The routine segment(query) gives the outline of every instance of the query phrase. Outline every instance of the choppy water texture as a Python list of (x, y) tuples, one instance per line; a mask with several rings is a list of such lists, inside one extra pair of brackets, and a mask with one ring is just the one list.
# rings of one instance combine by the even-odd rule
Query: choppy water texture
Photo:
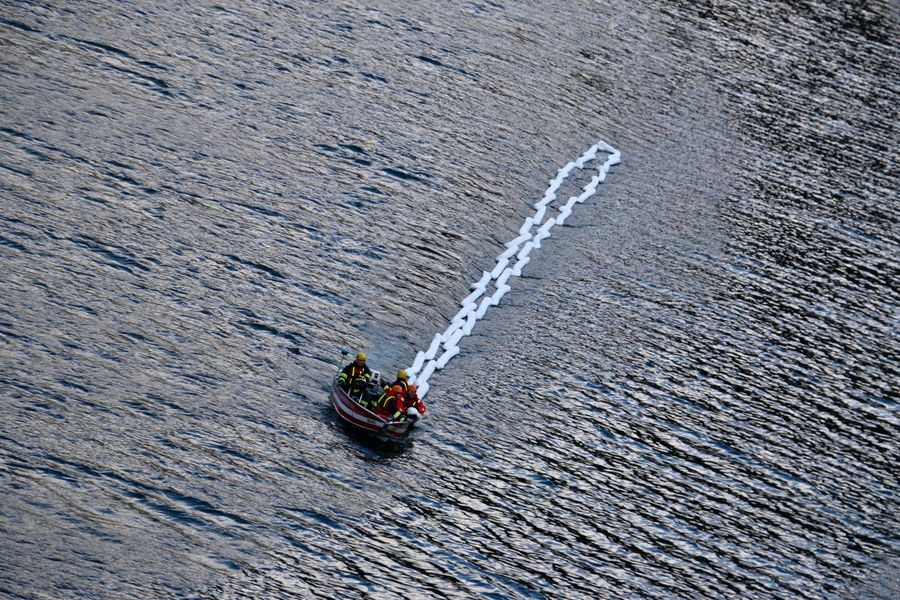
[[(898, 12), (896, 2), (395, 2), (361, 3), (51, 2), (0, 5), (0, 595), (16, 598), (303, 598), (894, 598), (900, 596), (897, 381), (898, 329)], [(623, 152), (603, 184), (544, 244), (497, 308), (486, 315), (449, 366), (431, 377), (427, 420), (405, 448), (376, 446), (345, 429), (325, 399), (341, 345), (368, 351), (371, 365), (387, 372), (407, 364), (457, 312), (461, 300), (531, 213), (556, 172), (600, 138)]]

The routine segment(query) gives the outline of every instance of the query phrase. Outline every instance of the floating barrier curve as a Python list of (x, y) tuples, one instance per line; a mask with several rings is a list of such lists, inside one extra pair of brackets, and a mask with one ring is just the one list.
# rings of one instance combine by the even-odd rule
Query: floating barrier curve
[[(599, 141), (575, 161), (570, 162), (558, 171), (541, 200), (534, 204), (535, 214), (526, 219), (515, 238), (505, 244), (506, 250), (495, 258), (496, 263), (491, 271), (484, 271), (481, 279), (470, 286), (473, 291), (458, 304), (463, 308), (453, 317), (445, 332), (436, 334), (427, 350), (418, 352), (412, 365), (406, 369), (410, 383), (417, 385), (419, 397), (424, 397), (429, 389), (428, 380), (433, 373), (444, 368), (451, 359), (460, 353), (459, 342), (472, 332), (477, 322), (511, 290), (510, 280), (521, 275), (522, 270), (529, 262), (532, 251), (541, 247), (541, 242), (551, 236), (551, 231), (555, 226), (562, 225), (570, 215), (575, 205), (582, 203), (595, 194), (599, 184), (604, 181), (609, 168), (620, 162), (621, 153), (605, 142)], [(597, 172), (583, 188), (581, 195), (569, 197), (565, 204), (558, 209), (558, 214), (544, 221), (549, 205), (556, 201), (556, 193), (572, 172), (595, 160), (599, 151), (608, 154), (607, 159), (597, 166)]]

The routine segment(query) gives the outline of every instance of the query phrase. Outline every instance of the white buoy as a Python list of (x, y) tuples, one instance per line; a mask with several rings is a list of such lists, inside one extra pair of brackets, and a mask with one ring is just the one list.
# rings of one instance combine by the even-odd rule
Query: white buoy
[(534, 242), (529, 242), (524, 245), (517, 255), (517, 260), (521, 260), (530, 254), (534, 246)]
[(491, 297), (484, 297), (481, 302), (478, 309), (475, 314), (477, 319), (483, 318), (485, 314), (491, 303)]
[(548, 194), (552, 194), (556, 192), (562, 184), (564, 177), (557, 177), (549, 181), (550, 185), (547, 191)]
[(546, 210), (546, 205), (544, 205), (537, 209), (534, 218), (534, 224), (540, 224), (545, 214)]
[(533, 220), (531, 217), (527, 217), (519, 232), (520, 235), (524, 235), (528, 233), (533, 225)]
[[(525, 257), (518, 261), (512, 271), (512, 275), (517, 277), (521, 275), (522, 270), (526, 264), (527, 265), (530, 260), (530, 257)], [(492, 298), (487, 298), (484, 300), (490, 301)], [(483, 299), (482, 304), (485, 303)]]
[(477, 320), (477, 310), (472, 312), (468, 314), (467, 320), (465, 324), (461, 330), (464, 336), (470, 335), (474, 327)]
[[(497, 280), (496, 284), (498, 288), (507, 283), (508, 279), (511, 277), (513, 269), (511, 267), (507, 267)], [(528, 243), (531, 244), (531, 242)]]
[(491, 278), (496, 279), (507, 266), (509, 262), (509, 258), (501, 258), (498, 262), (494, 268), (491, 273)]
[[(496, 257), (497, 262), (505, 258), (507, 259), (514, 255), (518, 250), (518, 246), (510, 246), (501, 254)], [(491, 273), (488, 273), (489, 278)]]
[(413, 375), (419, 372), (423, 365), (425, 361), (425, 352), (419, 351), (416, 356), (412, 366), (407, 369), (408, 374)]
[(461, 301), (460, 300), (460, 304), (463, 308), (469, 304), (474, 303), (477, 299), (483, 295), (485, 291), (485, 287), (479, 287), (474, 290), (471, 294)]
[(548, 221), (544, 223), (538, 231), (538, 234), (542, 234), (544, 238), (549, 237), (549, 231), (556, 223), (556, 219), (551, 217)]
[(579, 158), (576, 164), (578, 168), (582, 168), (585, 163), (595, 158), (596, 154), (600, 147), (599, 144), (595, 144)]
[(439, 347), (442, 341), (442, 334), (439, 333), (435, 335), (429, 348), (425, 353), (425, 360), (430, 360), (434, 358)]
[(427, 363), (423, 369), (422, 373), (419, 374), (418, 379), (420, 385), (427, 381), (431, 374), (435, 371), (436, 361), (432, 359)]
[[(540, 201), (534, 204), (534, 209), (538, 209), (542, 206), (544, 206), (552, 202), (556, 199), (556, 194), (548, 192)], [(533, 226), (533, 221), (532, 224)]]
[(464, 319), (468, 314), (470, 312), (478, 308), (474, 301), (470, 301), (464, 305), (462, 309), (451, 319), (451, 322), (457, 320)]
[(517, 247), (524, 242), (528, 240), (532, 237), (530, 233), (524, 233), (515, 238), (509, 242), (505, 243), (506, 247)]
[(465, 335), (463, 327), (457, 329), (443, 345), (445, 351), (452, 347), (457, 345), (460, 340)]
[(452, 336), (455, 332), (462, 328), (465, 322), (465, 319), (460, 319), (452, 322), (444, 332), (444, 333), (440, 335), (440, 341), (445, 344)]
[(449, 361), (451, 359), (458, 354), (459, 354), (460, 350), (458, 346), (455, 346), (444, 352), (436, 362), (436, 369), (439, 370), (443, 369)]
[(477, 282), (470, 285), (470, 289), (485, 288), (491, 279), (490, 272), (484, 271), (481, 279)]
[(511, 289), (509, 285), (504, 285), (497, 289), (491, 298), (491, 304), (495, 305), (499, 304), (500, 299)]
[(429, 384), (426, 382), (422, 382), (417, 385), (417, 394), (421, 400), (424, 398), (430, 388)]

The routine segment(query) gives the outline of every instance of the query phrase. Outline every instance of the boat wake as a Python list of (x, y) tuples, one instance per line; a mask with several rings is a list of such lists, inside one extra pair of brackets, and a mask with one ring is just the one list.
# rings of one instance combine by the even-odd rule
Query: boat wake
[[(495, 265), (491, 271), (484, 271), (481, 279), (470, 286), (473, 292), (460, 301), (461, 309), (453, 318), (444, 332), (436, 334), (427, 350), (418, 352), (412, 365), (407, 368), (410, 383), (415, 383), (420, 397), (424, 397), (429, 389), (428, 379), (435, 371), (443, 369), (451, 359), (460, 353), (459, 342), (473, 331), (475, 325), (491, 307), (497, 306), (503, 297), (511, 288), (510, 282), (512, 278), (520, 276), (524, 267), (530, 262), (530, 254), (541, 247), (542, 241), (551, 236), (551, 231), (555, 226), (563, 224), (570, 215), (575, 205), (584, 202), (596, 193), (598, 185), (604, 181), (609, 168), (620, 162), (620, 152), (605, 142), (599, 141), (575, 161), (569, 163), (558, 171), (541, 200), (535, 203), (535, 214), (527, 218), (519, 230), (519, 235), (505, 244), (506, 250), (496, 257)], [(583, 188), (580, 195), (569, 197), (567, 202), (558, 208), (558, 214), (545, 220), (548, 208), (556, 199), (556, 194), (565, 181), (576, 169), (583, 170), (588, 164), (596, 166), (597, 172)], [(596, 159), (599, 152), (607, 153), (607, 159), (601, 163)]]

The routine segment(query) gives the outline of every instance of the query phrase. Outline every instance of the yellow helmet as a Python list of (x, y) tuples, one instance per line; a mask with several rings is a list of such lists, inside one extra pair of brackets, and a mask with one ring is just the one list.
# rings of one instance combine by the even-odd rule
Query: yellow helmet
[(397, 379), (402, 379), (404, 380), (408, 378), (406, 370), (405, 370), (400, 369), (397, 373)]
[(356, 360), (366, 360), (366, 354), (361, 352), (356, 355)]

